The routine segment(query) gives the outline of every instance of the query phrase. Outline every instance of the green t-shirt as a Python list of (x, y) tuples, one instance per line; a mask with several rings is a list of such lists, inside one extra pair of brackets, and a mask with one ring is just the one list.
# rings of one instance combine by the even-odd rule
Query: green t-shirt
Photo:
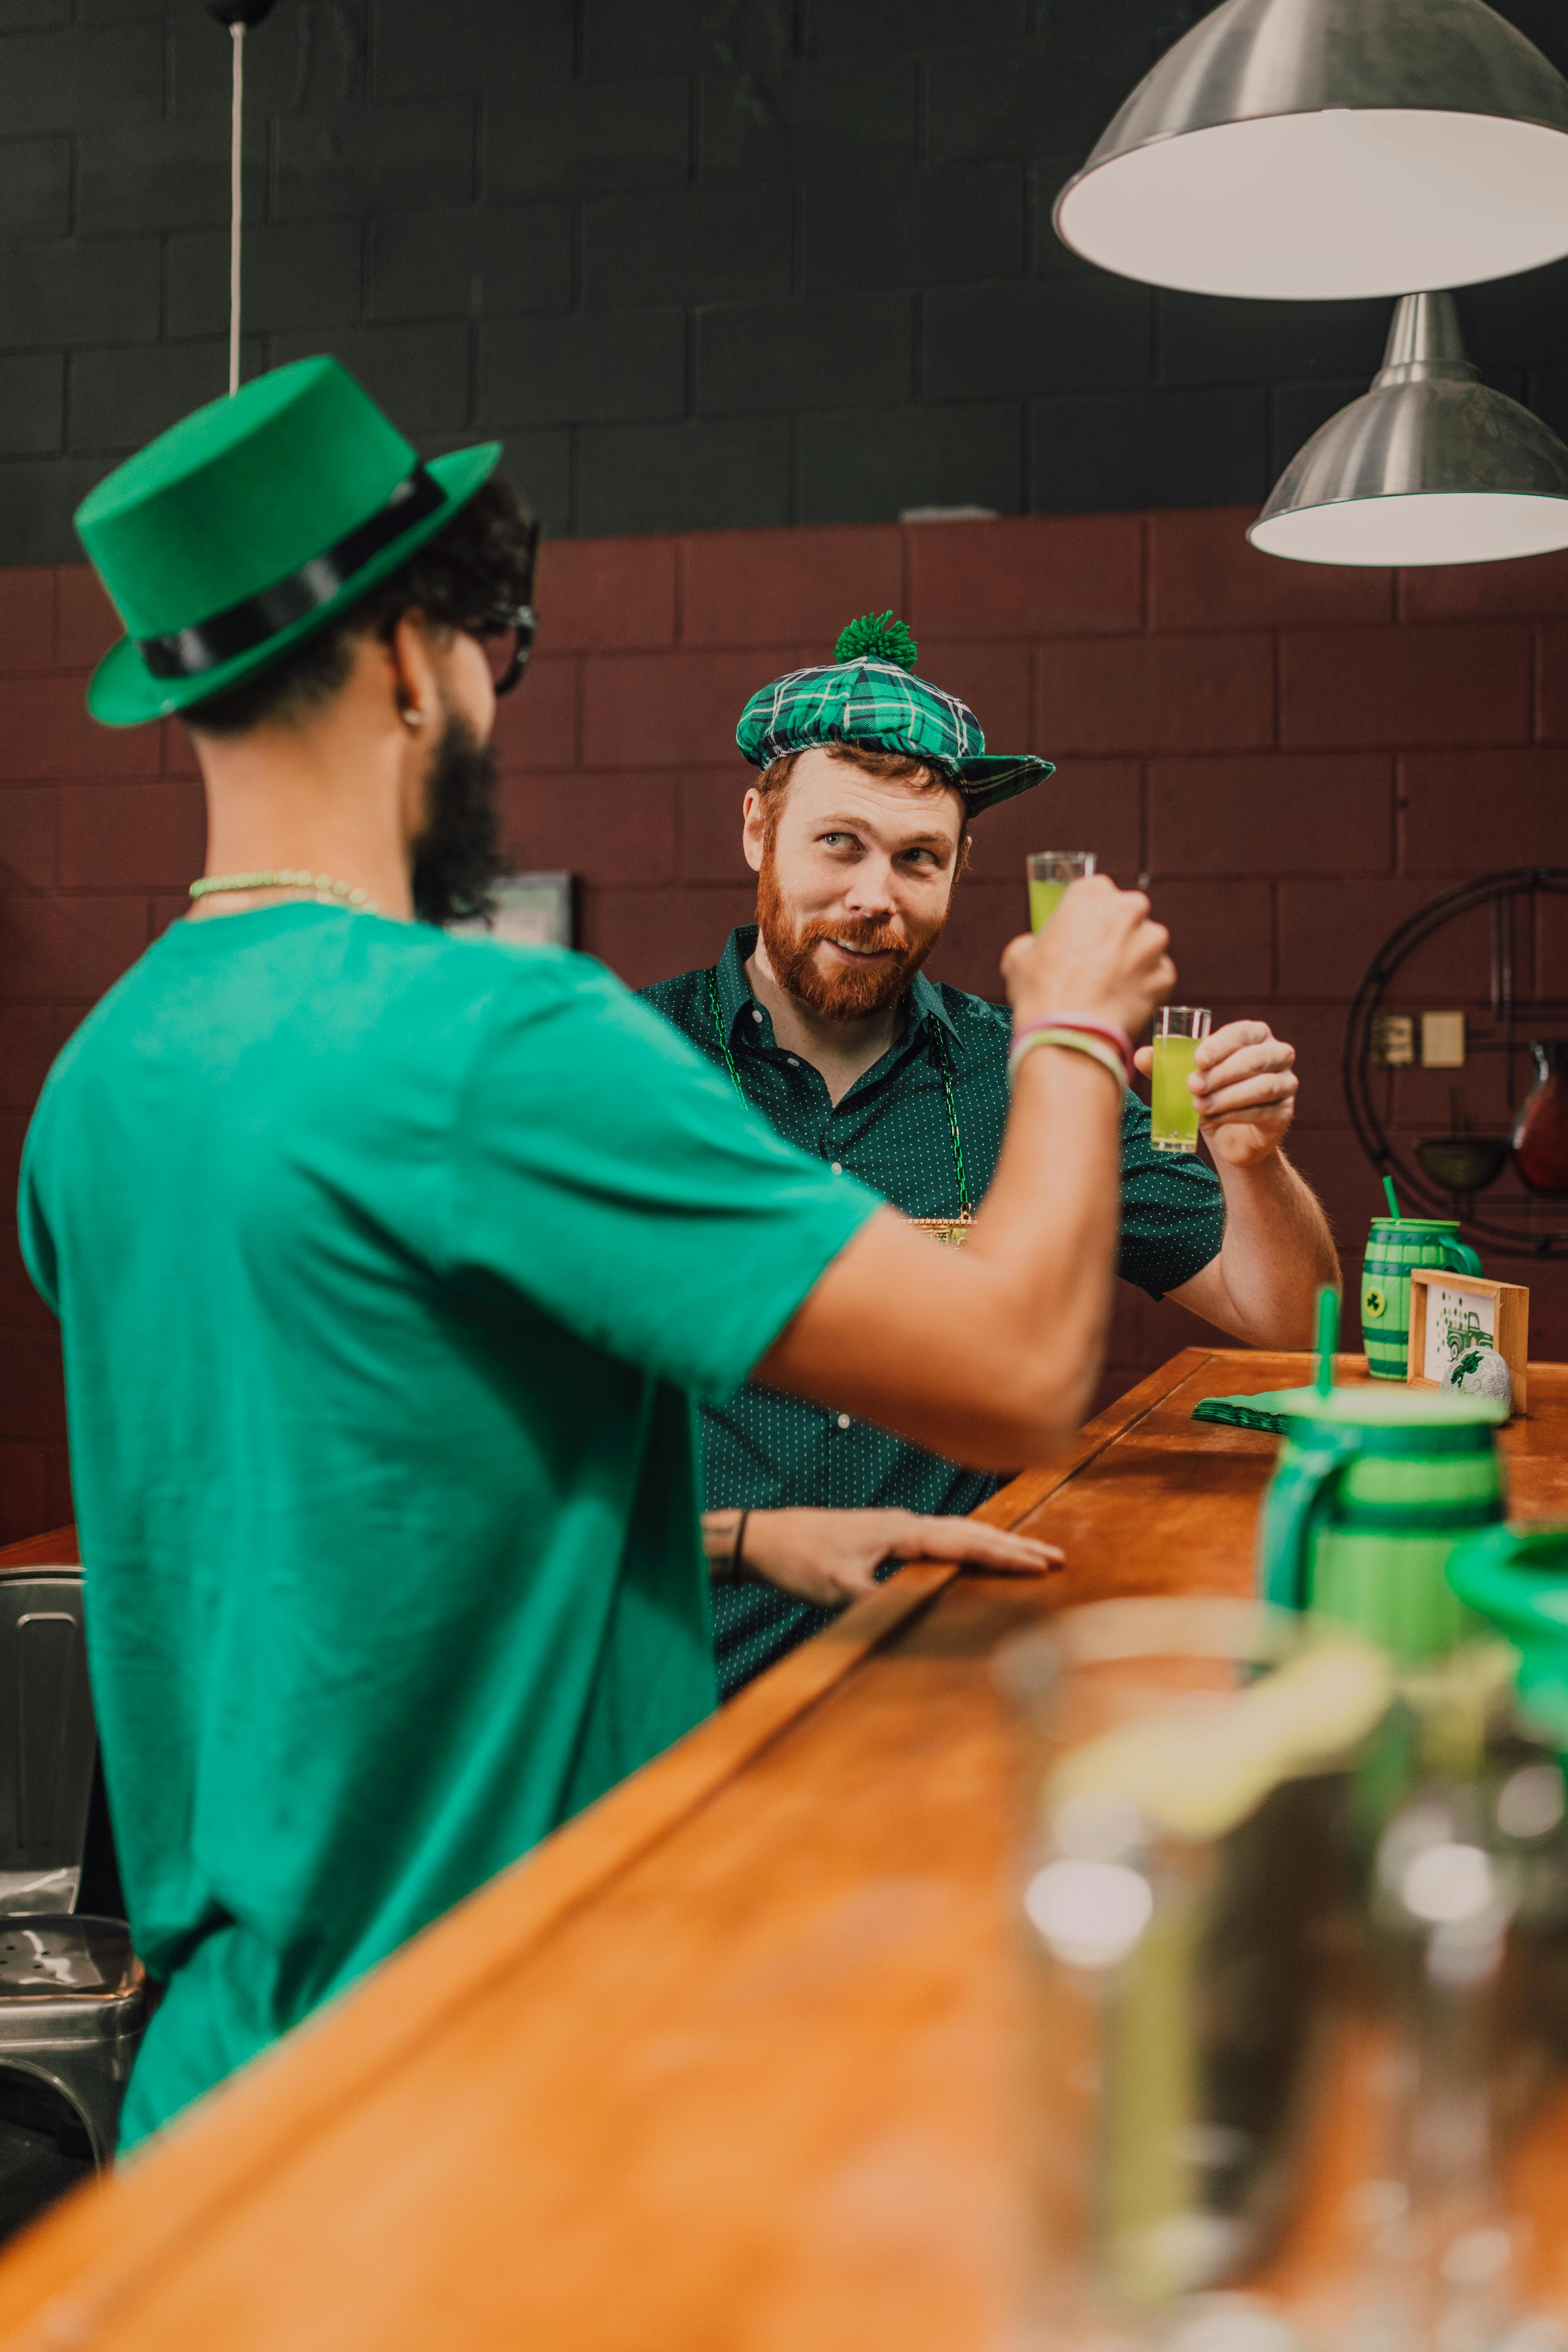
[(832, 1178), (736, 1103), (729, 1080), (588, 958), (512, 949), (309, 904), (175, 926), (105, 998), (56, 1064), (28, 1134), (19, 1210), (27, 1266), (61, 1320), (93, 1690), (135, 1946), (166, 1990), (133, 2072), (121, 2136), (131, 2145), (698, 1721), (715, 1699), (689, 1397), (731, 1393), (878, 1202)]

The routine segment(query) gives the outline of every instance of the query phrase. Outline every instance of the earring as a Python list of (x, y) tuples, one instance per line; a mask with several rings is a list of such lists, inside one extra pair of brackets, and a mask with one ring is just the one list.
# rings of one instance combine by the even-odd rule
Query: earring
[(405, 725), (412, 731), (416, 731), (425, 725), (426, 716), (424, 709), (416, 706), (402, 706), (399, 714)]

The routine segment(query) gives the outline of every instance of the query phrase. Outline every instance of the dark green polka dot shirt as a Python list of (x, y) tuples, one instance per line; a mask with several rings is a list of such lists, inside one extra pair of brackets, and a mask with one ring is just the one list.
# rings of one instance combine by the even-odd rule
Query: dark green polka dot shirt
[[(721, 1067), (724, 1060), (712, 999), (746, 1098), (796, 1146), (868, 1184), (911, 1217), (957, 1217), (963, 1200), (942, 1073), (945, 1055), (968, 1192), (978, 1204), (994, 1172), (1006, 1116), (1010, 1013), (1004, 1008), (917, 975), (899, 1041), (834, 1107), (816, 1068), (776, 1045), (769, 1014), (752, 999), (744, 968), (758, 936), (752, 925), (734, 930), (716, 968), (691, 971), (641, 992)], [(726, 1402), (701, 1412), (707, 1507), (894, 1507), (933, 1515), (968, 1513), (1002, 1484), (845, 1415), (749, 1383)], [(1152, 1151), (1146, 1108), (1129, 1090), (1122, 1122), (1121, 1276), (1157, 1297), (1186, 1282), (1219, 1253), (1225, 1213), (1218, 1179), (1205, 1160)], [(713, 1599), (720, 1688), (725, 1697), (830, 1619), (827, 1613), (757, 1582), (716, 1585)]]

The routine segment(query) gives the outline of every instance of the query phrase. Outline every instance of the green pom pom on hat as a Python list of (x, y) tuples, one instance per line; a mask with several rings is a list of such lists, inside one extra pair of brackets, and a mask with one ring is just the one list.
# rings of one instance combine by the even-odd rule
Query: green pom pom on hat
[(906, 623), (893, 620), (890, 610), (879, 615), (867, 614), (849, 623), (841, 632), (835, 645), (833, 658), (838, 664), (863, 658), (880, 661), (913, 672), (918, 657), (918, 646)]
[(976, 715), (961, 699), (913, 674), (919, 648), (907, 625), (889, 612), (859, 615), (840, 631), (832, 663), (787, 674), (751, 696), (737, 728), (737, 745), (748, 761), (761, 770), (792, 752), (837, 743), (916, 759), (955, 786), (972, 816), (1038, 783), (1054, 772), (1053, 762), (1030, 755), (989, 755)]

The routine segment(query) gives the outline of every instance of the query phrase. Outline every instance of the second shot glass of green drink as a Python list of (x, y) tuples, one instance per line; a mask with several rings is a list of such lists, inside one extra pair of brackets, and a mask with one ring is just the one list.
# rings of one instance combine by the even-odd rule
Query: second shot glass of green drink
[(1046, 851), (1027, 855), (1027, 866), (1031, 931), (1038, 931), (1054, 912), (1065, 890), (1073, 883), (1096, 872), (1096, 853), (1086, 851)]
[(1209, 1034), (1212, 1013), (1205, 1008), (1166, 1005), (1156, 1013), (1152, 1051), (1152, 1092), (1150, 1140), (1154, 1150), (1191, 1154), (1198, 1149), (1200, 1113), (1188, 1082), (1194, 1074), (1196, 1045)]

